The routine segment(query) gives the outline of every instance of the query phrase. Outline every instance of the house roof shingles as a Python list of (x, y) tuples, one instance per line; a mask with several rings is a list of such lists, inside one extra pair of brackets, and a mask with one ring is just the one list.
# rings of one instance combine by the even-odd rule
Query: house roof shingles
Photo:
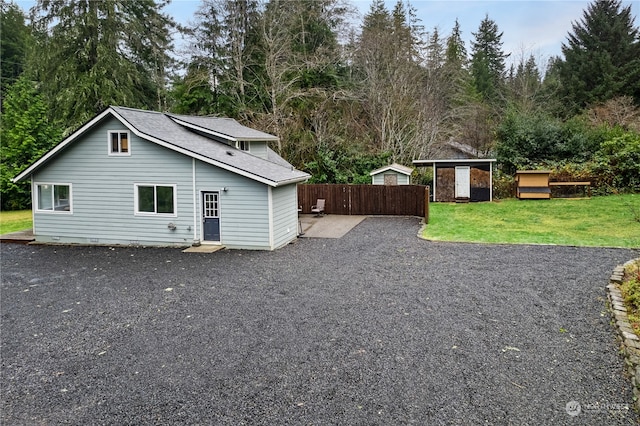
[(276, 136), (251, 128), (242, 125), (232, 118), (209, 117), (201, 116), (190, 116), (170, 114), (166, 114), (167, 116), (204, 130), (210, 130), (234, 140), (242, 140), (249, 141), (253, 140), (268, 141), (276, 141), (279, 139)]
[[(49, 158), (55, 155), (80, 135), (111, 113), (119, 119), (141, 138), (160, 144), (168, 148), (272, 186), (305, 181), (310, 175), (295, 168), (268, 147), (267, 160), (197, 133), (178, 123), (180, 120), (200, 128), (205, 132), (213, 132), (230, 141), (237, 140), (261, 140), (268, 141), (277, 140), (277, 137), (241, 125), (233, 119), (226, 119), (206, 117), (190, 117), (112, 106), (46, 154), (39, 160), (16, 177), (15, 182), (25, 178), (47, 162)], [(213, 126), (220, 124), (219, 128)]]

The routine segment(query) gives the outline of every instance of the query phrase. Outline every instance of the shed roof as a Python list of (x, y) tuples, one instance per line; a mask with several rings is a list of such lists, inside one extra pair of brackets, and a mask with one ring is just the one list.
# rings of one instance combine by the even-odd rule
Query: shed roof
[(395, 171), (402, 174), (409, 175), (413, 172), (413, 168), (408, 167), (395, 163), (392, 164), (378, 169), (377, 169), (371, 172), (370, 173), (370, 177), (371, 176), (391, 170)]
[[(197, 117), (178, 116), (170, 114), (111, 106), (64, 140), (24, 171), (14, 178), (15, 182), (22, 180), (44, 165), (82, 135), (110, 115), (118, 119), (130, 130), (139, 137), (172, 150), (274, 187), (292, 183), (304, 181), (311, 176), (307, 173), (297, 170), (271, 149), (267, 148), (267, 159), (261, 158), (201, 134), (203, 133), (230, 141), (240, 140), (269, 141), (277, 140), (277, 137), (241, 125), (234, 120), (205, 117), (201, 120)], [(220, 123), (220, 128), (214, 127)], [(201, 133), (193, 131), (198, 129)]]
[(424, 167), (442, 165), (451, 166), (460, 165), (483, 164), (488, 164), (498, 161), (495, 159), (479, 159), (450, 159), (428, 160), (415, 160), (411, 163), (419, 167), (421, 166)]
[(550, 170), (520, 170), (515, 172), (517, 173), (515, 174), (550, 174), (553, 172)]

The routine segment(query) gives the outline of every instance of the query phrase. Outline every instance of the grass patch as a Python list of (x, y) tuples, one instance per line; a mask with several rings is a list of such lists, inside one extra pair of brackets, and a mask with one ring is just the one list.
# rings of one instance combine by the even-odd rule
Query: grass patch
[(511, 199), (490, 203), (470, 203), (466, 204), (444, 203), (431, 203), (429, 223), (423, 232), (423, 237), (430, 240), (468, 242), (527, 244), (547, 244), (604, 247), (621, 247), (636, 248), (640, 247), (640, 222), (636, 220), (634, 212), (640, 209), (640, 194), (628, 194), (580, 199), (524, 200)]
[(32, 214), (31, 210), (22, 210), (20, 211), (0, 211), (0, 234), (4, 234), (12, 232), (20, 231), (32, 228)]

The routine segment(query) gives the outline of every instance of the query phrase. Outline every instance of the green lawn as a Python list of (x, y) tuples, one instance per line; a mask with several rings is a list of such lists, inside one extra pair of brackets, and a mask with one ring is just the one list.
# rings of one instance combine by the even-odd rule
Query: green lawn
[(0, 234), (3, 234), (32, 228), (32, 214), (31, 210), (24, 210), (20, 211), (4, 211), (0, 212)]
[(563, 245), (640, 248), (640, 194), (628, 194), (584, 199), (523, 200), (511, 199), (490, 203), (470, 203), (466, 204), (444, 203), (431, 203), (429, 223), (422, 234), (424, 238), (431, 240), (469, 242), (550, 244)]

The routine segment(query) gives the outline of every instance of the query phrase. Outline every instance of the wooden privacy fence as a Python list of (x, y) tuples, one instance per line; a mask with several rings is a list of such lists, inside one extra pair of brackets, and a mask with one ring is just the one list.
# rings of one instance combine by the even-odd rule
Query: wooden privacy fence
[(302, 213), (311, 213), (311, 206), (315, 204), (318, 199), (325, 199), (325, 213), (329, 214), (352, 215), (388, 215), (417, 216), (424, 217), (428, 223), (429, 205), (429, 187), (421, 185), (360, 185), (326, 184), (300, 184), (298, 188), (298, 204), (302, 209)]

